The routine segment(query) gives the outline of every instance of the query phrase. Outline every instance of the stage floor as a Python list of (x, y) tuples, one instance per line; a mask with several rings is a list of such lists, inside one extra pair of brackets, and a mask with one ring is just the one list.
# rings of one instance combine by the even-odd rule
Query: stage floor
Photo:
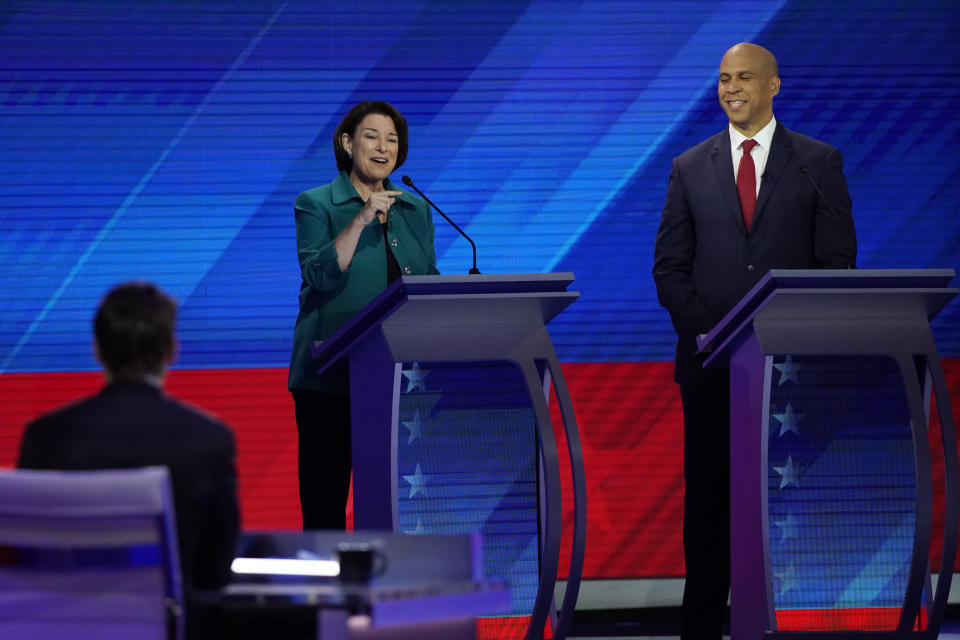
[[(611, 624), (605, 629), (598, 625), (591, 625), (589, 629), (579, 630), (575, 620), (568, 638), (572, 640), (606, 640), (612, 638), (620, 640), (675, 640), (679, 638), (679, 630), (675, 630), (671, 633), (656, 631), (657, 635), (644, 635), (643, 624)], [(960, 613), (957, 618), (945, 622), (939, 636), (940, 640), (960, 640)], [(636, 626), (633, 633), (629, 627)], [(723, 636), (727, 640), (730, 636)]]
[[(680, 609), (683, 587), (683, 579), (659, 579), (655, 580), (587, 580), (582, 585), (576, 611), (568, 637), (575, 640), (592, 640), (604, 638), (616, 638), (624, 640), (671, 640), (679, 637)], [(947, 606), (946, 617), (939, 638), (946, 640), (960, 640), (960, 581), (954, 580)], [(558, 601), (562, 596), (563, 582), (556, 590)]]

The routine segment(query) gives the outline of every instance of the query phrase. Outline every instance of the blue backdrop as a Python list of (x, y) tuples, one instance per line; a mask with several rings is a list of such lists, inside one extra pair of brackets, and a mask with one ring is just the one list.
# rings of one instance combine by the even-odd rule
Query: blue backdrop
[[(157, 281), (181, 299), (182, 368), (284, 367), (288, 361), (299, 279), (291, 203), (298, 192), (333, 179), (332, 132), (343, 113), (359, 99), (387, 99), (403, 110), (411, 125), (411, 157), (402, 169), (476, 239), (482, 272), (574, 271), (583, 298), (550, 327), (564, 361), (670, 360), (674, 338), (666, 313), (657, 305), (650, 275), (653, 243), (672, 157), (725, 126), (714, 90), (720, 55), (734, 42), (751, 39), (770, 48), (779, 58), (783, 83), (774, 111), (784, 125), (834, 144), (844, 153), (864, 267), (960, 267), (960, 46), (960, 7), (957, 3), (756, 1), (654, 2), (510, 1), (476, 2), (123, 1), (97, 2), (5, 2), (0, 11), (0, 372), (94, 369), (89, 346), (89, 319), (101, 293), (116, 282), (139, 276)], [(466, 273), (470, 247), (437, 218), (437, 242), (441, 272)], [(960, 305), (953, 304), (934, 325), (942, 355), (960, 356)]]

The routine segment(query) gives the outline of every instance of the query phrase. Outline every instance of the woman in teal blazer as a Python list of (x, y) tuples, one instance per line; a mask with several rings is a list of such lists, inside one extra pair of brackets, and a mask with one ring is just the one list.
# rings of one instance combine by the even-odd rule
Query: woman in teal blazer
[(351, 473), (349, 383), (345, 366), (318, 377), (310, 348), (312, 341), (325, 339), (401, 275), (437, 274), (434, 244), (434, 230), (431, 211), (425, 200), (398, 189), (388, 176), (403, 164), (407, 154), (409, 134), (405, 119), (389, 102), (360, 102), (347, 113), (334, 134), (333, 146), (340, 175), (330, 183), (299, 194), (294, 204), (298, 255), (301, 272), (300, 308), (295, 327), (288, 386), (294, 398), (299, 444), (298, 456), (300, 495), (304, 529), (345, 529), (345, 509)]

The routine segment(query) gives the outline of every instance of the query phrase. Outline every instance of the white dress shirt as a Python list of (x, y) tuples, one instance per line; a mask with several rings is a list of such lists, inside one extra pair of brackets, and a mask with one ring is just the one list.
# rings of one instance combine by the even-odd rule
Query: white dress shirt
[[(756, 190), (759, 195), (760, 186), (776, 125), (776, 120), (774, 116), (753, 138), (757, 143), (751, 152), (756, 174)], [(729, 128), (731, 143), (732, 164), (735, 182), (737, 176), (738, 168), (743, 153), (742, 144), (748, 138), (738, 131), (730, 123)]]

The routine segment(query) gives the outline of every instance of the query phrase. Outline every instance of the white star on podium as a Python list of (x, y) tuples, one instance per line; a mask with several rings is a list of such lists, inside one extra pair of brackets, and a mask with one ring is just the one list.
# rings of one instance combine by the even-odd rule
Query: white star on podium
[(786, 570), (779, 572), (775, 572), (774, 575), (780, 582), (780, 588), (779, 592), (781, 596), (787, 591), (792, 589), (796, 590), (797, 586), (797, 574), (795, 566), (791, 563)]
[(420, 464), (418, 463), (415, 469), (415, 473), (412, 475), (403, 475), (404, 480), (410, 484), (410, 492), (407, 498), (413, 498), (417, 493), (421, 494), (425, 497), (427, 496), (426, 489), (427, 480), (428, 476), (424, 475), (422, 472)]
[(795, 384), (799, 384), (797, 373), (801, 366), (793, 363), (791, 355), (787, 355), (783, 363), (772, 365), (780, 372), (780, 376), (778, 386), (782, 386), (787, 381), (792, 380)]
[(419, 388), (421, 390), (425, 392), (426, 390), (424, 379), (429, 372), (422, 372), (418, 363), (414, 362), (411, 369), (402, 371), (402, 373), (408, 380), (406, 393), (408, 393)]
[(402, 421), (402, 424), (409, 430), (408, 445), (418, 438), (422, 438), (422, 430), (423, 424), (420, 415), (419, 410), (417, 410), (412, 421)]
[(797, 520), (793, 513), (789, 513), (784, 519), (774, 520), (774, 525), (780, 528), (781, 532), (780, 542), (782, 543), (791, 538), (798, 538), (797, 532), (798, 528)]
[(778, 467), (774, 467), (775, 471), (781, 475), (781, 479), (779, 487), (781, 490), (788, 485), (793, 484), (798, 487), (800, 486), (798, 480), (797, 472), (792, 461), (792, 455), (788, 456), (788, 460), (785, 466)]
[(788, 401), (784, 412), (772, 414), (781, 424), (779, 436), (783, 436), (786, 432), (792, 431), (799, 436), (798, 422), (803, 418), (805, 414), (796, 414), (793, 409), (790, 402)]

